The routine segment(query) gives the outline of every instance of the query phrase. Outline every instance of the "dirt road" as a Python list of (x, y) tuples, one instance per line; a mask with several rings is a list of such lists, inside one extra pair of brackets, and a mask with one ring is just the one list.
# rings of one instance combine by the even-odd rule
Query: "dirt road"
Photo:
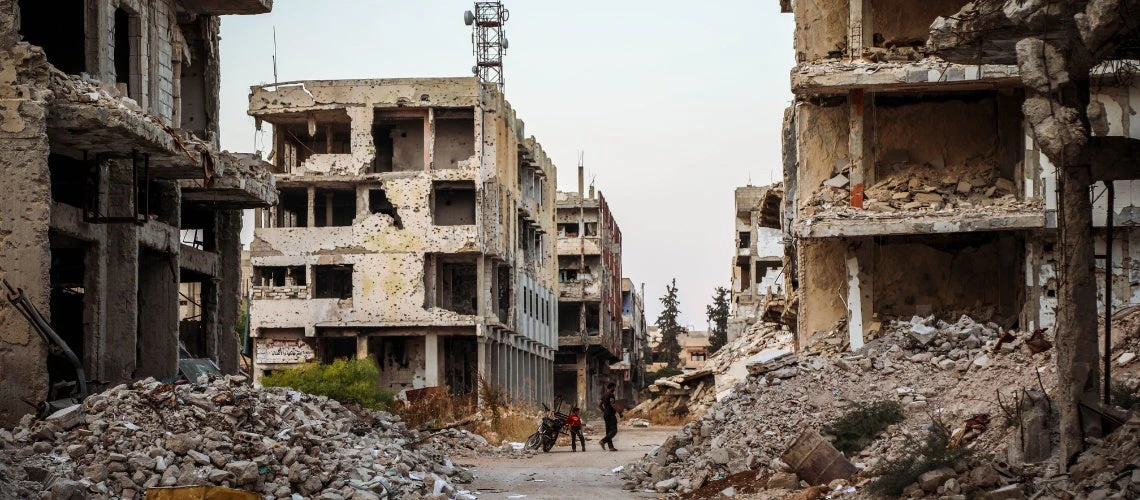
[(630, 492), (622, 489), (622, 481), (612, 470), (642, 457), (676, 431), (677, 427), (656, 427), (636, 429), (623, 425), (615, 441), (618, 452), (603, 451), (597, 444), (598, 435), (589, 436), (587, 452), (571, 452), (569, 446), (557, 446), (548, 453), (538, 453), (530, 459), (477, 459), (463, 465), (474, 466), (475, 482), (464, 487), (471, 489), (481, 499), (525, 498), (526, 500), (552, 498), (585, 498), (598, 499), (621, 498), (656, 498), (653, 494)]

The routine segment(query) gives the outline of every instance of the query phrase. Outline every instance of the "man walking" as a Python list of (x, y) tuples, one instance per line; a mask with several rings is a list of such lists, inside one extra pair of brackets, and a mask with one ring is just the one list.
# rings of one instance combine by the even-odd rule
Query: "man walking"
[(617, 412), (615, 405), (616, 398), (614, 394), (616, 387), (616, 383), (609, 383), (606, 387), (606, 392), (603, 396), (599, 404), (599, 409), (603, 414), (606, 430), (605, 437), (598, 443), (605, 449), (608, 444), (609, 451), (617, 451), (613, 443), (613, 439), (616, 435), (618, 431)]

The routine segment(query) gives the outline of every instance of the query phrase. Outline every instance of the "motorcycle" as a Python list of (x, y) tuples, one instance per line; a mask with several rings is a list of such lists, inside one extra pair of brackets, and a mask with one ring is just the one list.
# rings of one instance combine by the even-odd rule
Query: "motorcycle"
[(541, 447), (543, 452), (549, 452), (553, 447), (559, 435), (565, 432), (568, 415), (560, 411), (561, 405), (561, 401), (557, 401), (553, 410), (543, 402), (543, 406), (545, 413), (536, 432), (531, 435), (527, 440), (525, 444), (526, 448), (535, 450)]

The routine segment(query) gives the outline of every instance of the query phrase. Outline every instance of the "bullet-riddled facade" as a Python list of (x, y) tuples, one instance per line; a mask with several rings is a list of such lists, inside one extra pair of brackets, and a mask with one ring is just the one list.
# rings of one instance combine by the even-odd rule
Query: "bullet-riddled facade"
[(559, 346), (555, 366), (555, 395), (566, 401), (573, 401), (583, 408), (594, 408), (608, 382), (619, 384), (618, 397), (627, 397), (626, 372), (618, 373), (611, 370), (612, 363), (622, 360), (622, 309), (621, 232), (603, 195), (591, 186), (586, 193), (583, 188), (583, 169), (579, 166), (579, 192), (557, 192), (557, 247), (559, 276), (558, 317)]
[(495, 86), (482, 84), (472, 77), (377, 80), (311, 81), (252, 88), (249, 112), (261, 126), (272, 125), (273, 155), (282, 201), (276, 208), (257, 212), (255, 237), (250, 249), (252, 307), (250, 312), (256, 375), (302, 362), (350, 357), (375, 359), (381, 370), (381, 385), (394, 391), (443, 386), (458, 394), (476, 390), (480, 375), (523, 401), (549, 399), (557, 320), (554, 220), (555, 168)]
[[(242, 209), (273, 205), (277, 195), (267, 165), (252, 157), (222, 152), (218, 149), (219, 15), (269, 13), (272, 0), (0, 0), (0, 179), (5, 187), (0, 206), (0, 275), (26, 295), (82, 363), (90, 392), (144, 377), (169, 378), (178, 375), (180, 359), (207, 358), (227, 373), (238, 371), (239, 343), (233, 328), (238, 316), (238, 282), (226, 278), (239, 274)], [(12, 423), (43, 400), (67, 397), (77, 385), (76, 369), (53, 354), (25, 319), (6, 303), (0, 305), (0, 423)]]

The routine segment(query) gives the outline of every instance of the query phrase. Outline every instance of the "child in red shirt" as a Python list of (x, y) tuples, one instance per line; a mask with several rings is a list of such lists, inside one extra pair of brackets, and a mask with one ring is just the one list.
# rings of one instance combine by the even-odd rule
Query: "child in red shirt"
[(579, 408), (575, 406), (571, 408), (571, 411), (567, 418), (567, 424), (570, 429), (571, 442), (572, 446), (572, 451), (577, 451), (577, 443), (576, 439), (581, 441), (582, 452), (586, 451), (584, 436), (581, 429), (582, 425), (582, 421), (579, 415)]

